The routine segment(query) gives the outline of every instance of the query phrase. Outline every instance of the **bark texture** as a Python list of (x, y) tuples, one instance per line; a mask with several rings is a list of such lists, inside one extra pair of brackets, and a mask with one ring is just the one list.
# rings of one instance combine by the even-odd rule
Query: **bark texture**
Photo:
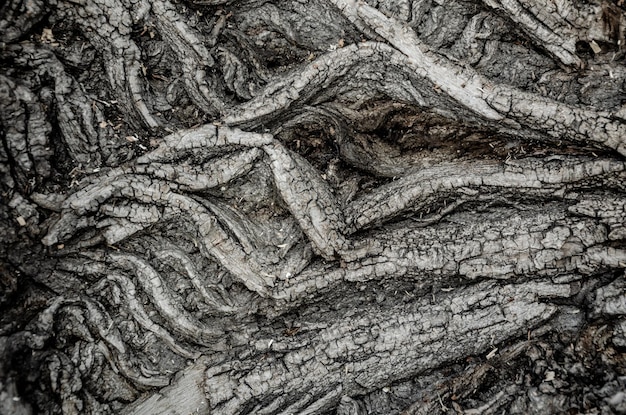
[(622, 1), (454, 0), (322, 0), (318, 1), (128, 0), (8, 0), (0, 9), (0, 403), (1, 414), (373, 414), (626, 413), (626, 94), (626, 9)]

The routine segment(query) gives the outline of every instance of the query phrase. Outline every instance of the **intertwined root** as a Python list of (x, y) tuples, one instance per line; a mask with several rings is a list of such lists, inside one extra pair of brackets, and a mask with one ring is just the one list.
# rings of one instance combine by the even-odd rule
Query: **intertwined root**
[[(309, 332), (323, 340), (318, 344), (300, 339), (293, 344), (269, 338), (263, 330), (244, 328), (236, 333), (230, 325), (248, 311), (274, 318), (304, 307), (311, 298), (322, 298), (349, 289), (350, 284), (380, 284), (386, 293), (403, 281), (421, 282), (426, 275), (440, 286), (464, 285), (486, 277), (513, 281), (530, 277), (538, 282), (506, 287), (524, 292), (535, 288), (540, 291), (524, 305), (507, 304), (514, 309), (540, 313), (542, 317), (513, 314), (503, 319), (510, 325), (496, 329), (495, 313), (488, 310), (461, 320), (465, 322), (477, 320), (490, 330), (466, 325), (467, 334), (450, 333), (459, 314), (421, 305), (431, 315), (414, 317), (409, 328), (389, 336), (413, 345), (424, 343), (423, 336), (431, 338), (434, 326), (417, 327), (414, 321), (439, 321), (444, 329), (437, 337), (436, 355), (447, 361), (468, 348), (451, 349), (444, 347), (451, 337), (470, 340), (477, 352), (486, 346), (476, 339), (506, 339), (549, 319), (558, 308), (543, 303), (553, 298), (572, 297), (571, 283), (625, 265), (626, 251), (611, 247), (611, 241), (622, 240), (626, 199), (599, 200), (589, 190), (613, 181), (619, 189), (626, 170), (623, 161), (571, 156), (501, 162), (454, 162), (424, 168), (342, 203), (319, 172), (307, 161), (267, 134), (252, 134), (225, 127), (207, 126), (166, 137), (161, 146), (134, 163), (86, 179), (82, 187), (62, 203), (59, 217), (43, 241), (49, 245), (81, 243), (78, 227), (99, 229), (107, 243), (126, 251), (158, 228), (169, 244), (180, 243), (180, 229), (155, 227), (160, 223), (189, 223), (193, 257), (214, 262), (255, 296), (232, 295), (210, 274), (200, 273), (191, 256), (179, 248), (159, 250), (149, 244), (144, 252), (106, 252), (99, 287), (110, 285), (123, 295), (120, 303), (143, 330), (152, 333), (175, 354), (189, 358), (253, 344), (257, 354), (297, 350), (306, 357), (276, 357), (276, 367), (242, 362), (259, 373), (244, 381), (233, 369), (207, 368), (207, 389), (212, 407), (226, 413), (237, 413), (254, 399), (271, 399), (261, 391), (283, 390), (283, 396), (273, 398), (266, 410), (317, 408), (323, 401), (333, 406), (342, 395), (370, 392), (380, 381), (427, 369), (432, 358), (415, 356), (405, 372), (396, 370), (400, 358), (390, 345), (389, 356), (376, 348), (378, 370), (367, 369), (363, 364), (374, 357), (354, 355), (354, 367), (334, 361), (357, 352), (361, 344), (379, 345), (380, 337), (370, 330), (397, 315), (407, 316), (407, 310), (391, 309), (380, 315), (365, 311), (368, 331), (343, 352), (331, 355), (323, 366), (337, 378), (325, 377), (331, 390), (315, 388), (315, 377), (305, 386), (301, 381), (302, 373), (320, 367), (318, 351), (348, 341), (342, 330), (360, 331), (353, 321), (336, 320), (336, 330), (326, 324)], [(246, 214), (218, 196), (228, 188), (261, 173), (288, 215), (263, 217)], [(464, 211), (464, 204), (540, 200), (548, 197), (554, 200), (539, 210), (527, 205), (525, 213), (497, 207), (490, 214)], [(491, 289), (488, 299), (498, 308), (503, 303), (493, 287), (473, 285), (465, 290), (473, 296)], [(157, 324), (136, 297), (146, 295), (163, 324)], [(462, 307), (469, 307), (465, 297), (454, 297), (456, 290), (445, 300)], [(208, 176), (197, 166), (220, 166), (219, 174)], [(191, 307), (204, 312), (200, 320), (187, 310)], [(339, 331), (335, 340), (328, 338), (324, 330)], [(572, 275), (565, 279), (551, 279), (563, 272)], [(272, 373), (272, 381), (265, 382), (263, 373)], [(309, 390), (307, 399), (294, 398)], [(427, 346), (418, 346), (416, 352), (423, 354)], [(277, 370), (289, 361), (286, 373)], [(295, 382), (286, 396), (284, 388)], [(347, 381), (348, 372), (358, 378)], [(288, 225), (293, 235), (283, 234)], [(254, 192), (240, 198), (255, 198)], [(570, 207), (564, 211), (558, 201)]]
[[(303, 5), (297, 2), (194, 2), (144, 1), (24, 2), (28, 14), (12, 20), (23, 3), (13, 0), (0, 14), (5, 72), (0, 78), (0, 179), (8, 202), (0, 211), (0, 229), (8, 231), (2, 253), (13, 249), (11, 266), (46, 289), (46, 305), (27, 326), (0, 340), (0, 349), (10, 363), (25, 350), (43, 396), (56, 396), (63, 413), (165, 413), (174, 406), (189, 413), (201, 408), (219, 413), (359, 413), (367, 402), (418, 379), (403, 403), (408, 412), (442, 411), (442, 405), (411, 406), (419, 395), (429, 402), (472, 396), (488, 379), (489, 369), (501, 373), (539, 336), (562, 332), (579, 333), (592, 319), (615, 318), (614, 344), (624, 346), (623, 286), (616, 277), (626, 268), (625, 125), (619, 87), (626, 77), (619, 59), (623, 42), (622, 11), (616, 6), (560, 2), (558, 7), (530, 0), (467, 2), (390, 1), (377, 5), (355, 0), (332, 0)], [(489, 353), (483, 363), (436, 382), (420, 381), (467, 358)], [(485, 408), (514, 408), (501, 392), (485, 396)], [(26, 38), (45, 14), (54, 29)], [(508, 382), (506, 391), (523, 398), (523, 388)], [(580, 52), (581, 42), (595, 53), (591, 63)], [(155, 395), (139, 399), (142, 393), (170, 385)], [(512, 342), (490, 367), (499, 346)]]

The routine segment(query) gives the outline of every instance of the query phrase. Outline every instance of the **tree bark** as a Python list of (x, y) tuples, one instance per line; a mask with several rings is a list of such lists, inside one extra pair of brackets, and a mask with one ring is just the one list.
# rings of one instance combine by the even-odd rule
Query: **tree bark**
[(0, 413), (10, 414), (358, 414), (624, 413), (626, 409), (626, 101), (625, 36), (626, 8), (621, 1), (452, 0), (322, 1), (125, 0), (121, 1), (10, 0), (0, 8), (0, 175), (1, 179), (0, 230)]

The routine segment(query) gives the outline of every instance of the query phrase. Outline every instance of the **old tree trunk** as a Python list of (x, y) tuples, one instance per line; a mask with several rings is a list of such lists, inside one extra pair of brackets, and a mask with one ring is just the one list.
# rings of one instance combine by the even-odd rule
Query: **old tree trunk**
[(242, 414), (624, 413), (626, 409), (626, 124), (625, 9), (621, 0), (389, 0), (179, 0), (8, 0), (0, 9), (0, 177), (0, 412), (4, 414)]

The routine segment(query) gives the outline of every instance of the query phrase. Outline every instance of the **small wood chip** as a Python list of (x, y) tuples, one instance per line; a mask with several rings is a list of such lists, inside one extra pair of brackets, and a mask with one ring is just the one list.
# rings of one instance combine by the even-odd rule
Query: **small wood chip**
[(601, 48), (595, 40), (591, 40), (589, 43), (590, 46), (595, 54), (599, 54), (602, 50)]
[(42, 31), (42, 36), (41, 34), (40, 40), (44, 43), (51, 43), (55, 41), (55, 39), (52, 30), (49, 28), (44, 28)]
[(20, 216), (16, 218), (17, 221), (20, 226), (22, 227), (26, 226), (26, 222), (24, 218), (21, 216)]

